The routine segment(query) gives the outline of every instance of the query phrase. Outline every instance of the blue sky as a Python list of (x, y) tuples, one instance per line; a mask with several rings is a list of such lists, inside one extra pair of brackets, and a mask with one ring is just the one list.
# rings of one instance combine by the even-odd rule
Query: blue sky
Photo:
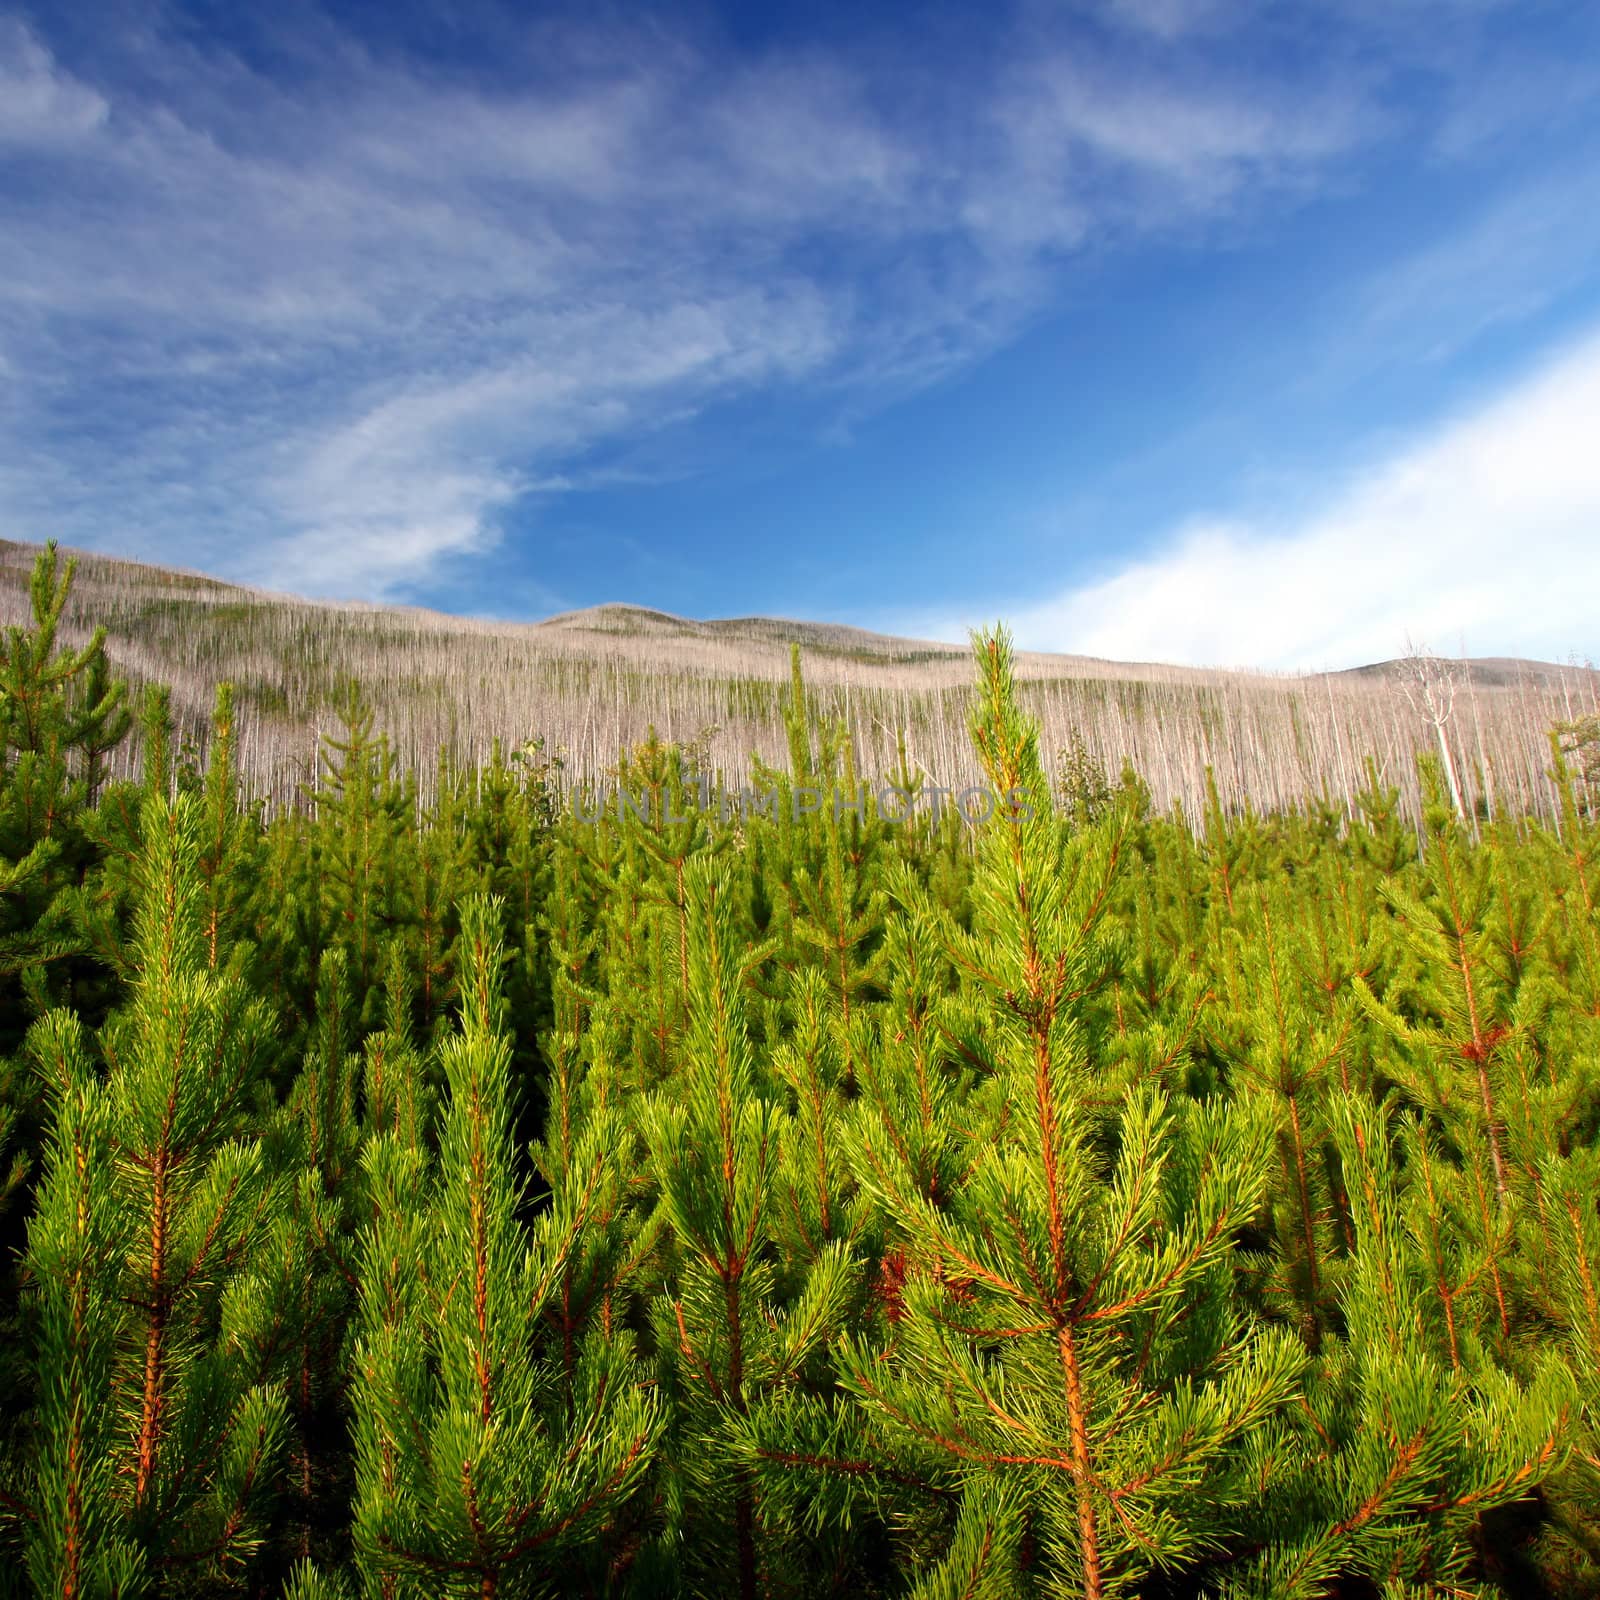
[(1600, 641), (1600, 7), (1524, 0), (1106, 0), (1106, 4), (713, 6), (117, 5), (10, 9), (0, 0), (0, 531), (179, 564), (275, 588), (522, 619), (614, 599), (705, 617), (767, 612), (948, 637), (1000, 616), (1031, 646), (1119, 657), (1270, 667), (1343, 666), (1400, 653), (1408, 637), (1447, 653), (1593, 657)]

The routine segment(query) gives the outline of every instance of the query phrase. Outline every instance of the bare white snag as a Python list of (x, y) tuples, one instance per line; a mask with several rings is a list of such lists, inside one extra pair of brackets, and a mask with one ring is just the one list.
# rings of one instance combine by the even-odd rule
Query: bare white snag
[(1459, 681), (1455, 665), (1437, 656), (1424, 645), (1413, 644), (1408, 637), (1406, 655), (1395, 665), (1399, 684), (1414, 712), (1433, 728), (1455, 811), (1463, 819), (1466, 815), (1456, 769), (1445, 730), (1452, 715)]

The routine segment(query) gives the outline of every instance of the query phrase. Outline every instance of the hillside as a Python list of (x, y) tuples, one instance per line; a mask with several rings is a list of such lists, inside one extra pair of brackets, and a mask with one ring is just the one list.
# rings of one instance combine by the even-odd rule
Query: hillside
[[(81, 553), (72, 612), (76, 629), (105, 625), (112, 661), (133, 680), (169, 682), (184, 728), (200, 740), (216, 683), (228, 678), (239, 691), (243, 771), (254, 789), (281, 803), (310, 775), (342, 681), (359, 678), (403, 759), (428, 767), (441, 744), (472, 762), (497, 738), (512, 746), (540, 736), (576, 777), (598, 774), (653, 725), (665, 738), (704, 739), (717, 768), (737, 779), (753, 751), (772, 761), (782, 756), (780, 705), (789, 672), (789, 641), (799, 642), (816, 711), (847, 718), (864, 774), (888, 771), (901, 729), (912, 757), (940, 784), (969, 782), (971, 758), (964, 725), (972, 669), (961, 646), (882, 635), (839, 625), (760, 617), (699, 621), (634, 606), (598, 606), (531, 624), (480, 621), (414, 608), (316, 602), (244, 588), (199, 574)], [(1041, 719), (1046, 760), (1053, 764), (1074, 736), (1113, 774), (1130, 759), (1163, 809), (1177, 799), (1194, 816), (1211, 766), (1224, 799), (1270, 808), (1323, 792), (1340, 801), (1360, 787), (1367, 754), (1413, 797), (1412, 754), (1432, 737), (1398, 690), (1391, 662), (1316, 677), (1238, 673), (1023, 652), (1017, 659), (1023, 695)], [(1518, 809), (1550, 809), (1547, 733), (1552, 723), (1600, 707), (1594, 670), (1500, 658), (1472, 663), (1449, 733), (1471, 799), (1503, 797)], [(22, 621), (34, 545), (0, 541), (0, 622)]]
[(533, 625), (537, 628), (618, 635), (735, 640), (760, 643), (799, 643), (805, 651), (883, 661), (913, 661), (966, 654), (962, 646), (886, 635), (846, 625), (757, 616), (723, 619), (697, 620), (636, 606), (607, 604), (558, 615)]

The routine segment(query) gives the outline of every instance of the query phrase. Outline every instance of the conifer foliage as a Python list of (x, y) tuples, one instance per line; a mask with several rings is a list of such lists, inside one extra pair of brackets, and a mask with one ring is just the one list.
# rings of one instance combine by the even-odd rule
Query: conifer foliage
[(56, 1011), (35, 1025), (28, 1047), (59, 1109), (28, 1249), (29, 1288), (38, 1301), (39, 1450), (28, 1491), (27, 1562), (36, 1587), (46, 1594), (135, 1594), (165, 1573), (235, 1574), (263, 1540), (262, 1501), (284, 1435), (284, 1397), (258, 1359), (282, 1310), (251, 1279), (267, 1223), (285, 1199), (251, 1127), (254, 1087), (270, 1017), (235, 978), (213, 972), (207, 954), (198, 807), (183, 797), (145, 805), (132, 996), (92, 1047), (76, 1017)]
[(949, 932), (950, 961), (985, 1003), (991, 1074), (978, 1095), (996, 1104), (995, 1131), (976, 1140), (957, 1191), (935, 1198), (920, 1188), (892, 1128), (869, 1116), (858, 1125), (856, 1170), (915, 1260), (887, 1352), (860, 1340), (848, 1354), (846, 1387), (895, 1441), (944, 1467), (962, 1509), (945, 1567), (951, 1586), (997, 1593), (1033, 1580), (1096, 1599), (1125, 1589), (1150, 1567), (1181, 1569), (1223, 1542), (1264, 1468), (1241, 1442), (1286, 1407), (1305, 1356), (1283, 1333), (1241, 1326), (1232, 1309), (1234, 1235), (1262, 1202), (1270, 1153), (1262, 1123), (1244, 1106), (1188, 1104), (1154, 1084), (1133, 1089), (1108, 1108), (1099, 1080), (1106, 1020), (1097, 996), (1115, 959), (1099, 928), (1122, 841), (1117, 827), (1067, 833), (1051, 811), (1032, 724), (1016, 708), (1005, 636), (978, 639), (981, 694), (972, 729), (993, 792), (1005, 805), (985, 836), (974, 885), (975, 929)]
[(1085, 738), (1044, 753), (1000, 631), (977, 637), (970, 735), (985, 798), (958, 808), (902, 748), (894, 773), (860, 773), (848, 727), (794, 666), (783, 710), (789, 765), (714, 776), (699, 745), (654, 737), (619, 758), (611, 805), (559, 793), (560, 761), (536, 740), (477, 764), (445, 749), (428, 785), (397, 762), (372, 708), (351, 685), (304, 803), (270, 816), (237, 790), (240, 703), (221, 685), (207, 733), (159, 686), (146, 687), (138, 779), (120, 778), (128, 716), (101, 642), (61, 645), (71, 573), (47, 552), (32, 579), (33, 620), (0, 647), (0, 1593), (78, 1600), (431, 1600), (431, 1596), (1082, 1597), (1441, 1600), (1600, 1595), (1600, 856), (1582, 729), (1552, 735), (1559, 823), (1505, 814), (1464, 822), (1426, 763), (1427, 815), (1413, 829), (1376, 760), (1361, 792), (1276, 815), (1228, 805), (1215, 785), (1199, 818), (1156, 814), (1136, 772), (1110, 783)]
[(637, 1381), (627, 1341), (600, 1333), (585, 1339), (575, 1374), (564, 1372), (545, 1346), (540, 1315), (556, 1290), (583, 1216), (550, 1212), (530, 1234), (518, 1218), (521, 1191), (511, 1134), (510, 1044), (502, 998), (503, 950), (497, 902), (478, 897), (464, 907), (461, 1020), (438, 1050), (448, 1089), (436, 1161), (391, 1137), (368, 1153), (376, 1189), (376, 1219), (365, 1240), (353, 1393), (357, 1446), (356, 1548), (361, 1565), (391, 1594), (521, 1594), (549, 1571), (560, 1552), (601, 1530), (643, 1476), (660, 1423)]
[(824, 1243), (783, 1293), (772, 1261), (775, 1200), (783, 1187), (785, 1156), (797, 1154), (784, 1136), (789, 1119), (759, 1067), (746, 1015), (743, 968), (762, 951), (741, 949), (727, 874), (712, 863), (697, 864), (689, 883), (689, 1021), (678, 1088), (653, 1097), (642, 1110), (665, 1218), (675, 1245), (675, 1280), (654, 1306), (653, 1326), (665, 1390), (679, 1414), (668, 1452), (675, 1515), (695, 1529), (691, 1571), (712, 1575), (725, 1560), (741, 1600), (754, 1600), (791, 1557), (762, 1535), (754, 1481), (736, 1442), (785, 1391), (795, 1387), (838, 1329), (851, 1294), (855, 1266), (839, 1242)]

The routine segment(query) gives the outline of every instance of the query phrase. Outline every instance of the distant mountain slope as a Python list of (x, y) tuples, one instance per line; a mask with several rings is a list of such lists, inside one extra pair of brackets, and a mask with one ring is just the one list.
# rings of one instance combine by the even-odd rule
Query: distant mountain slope
[[(159, 566), (82, 553), (71, 615), (76, 634), (104, 624), (113, 661), (135, 682), (167, 682), (189, 736), (202, 742), (215, 685), (225, 678), (237, 685), (243, 768), (257, 790), (285, 802), (314, 774), (318, 735), (331, 726), (344, 682), (358, 679), (402, 758), (429, 774), (441, 745), (469, 763), (484, 758), (496, 738), (509, 748), (541, 736), (573, 779), (597, 777), (653, 725), (663, 737), (698, 741), (731, 782), (745, 772), (750, 754), (781, 761), (790, 641), (801, 644), (810, 699), (817, 716), (845, 719), (853, 732), (859, 771), (870, 778), (893, 767), (898, 738), (935, 783), (958, 787), (976, 776), (964, 722), (973, 672), (965, 649), (948, 643), (902, 639), (845, 626), (756, 616), (702, 621), (636, 606), (602, 605), (533, 623), (482, 621), (417, 608), (306, 601)], [(1415, 802), (1414, 754), (1434, 741), (1397, 688), (1392, 662), (1314, 676), (1242, 673), (1027, 652), (1017, 666), (1050, 763), (1075, 740), (1113, 776), (1130, 761), (1162, 809), (1176, 802), (1197, 816), (1210, 767), (1225, 801), (1270, 809), (1321, 794), (1344, 805), (1363, 782), (1367, 755)], [(1495, 659), (1476, 662), (1447, 733), (1469, 797), (1550, 810), (1547, 729), (1572, 714), (1600, 710), (1597, 675), (1587, 668)], [(35, 546), (0, 540), (0, 622), (23, 622)]]
[(930, 655), (965, 655), (963, 646), (886, 635), (847, 625), (758, 616), (723, 619), (695, 620), (632, 605), (606, 604), (555, 616), (539, 623), (538, 627), (609, 634), (716, 638), (731, 640), (798, 642), (807, 650), (844, 655), (860, 654), (895, 659), (923, 659)]
[[(1520, 683), (1557, 684), (1572, 677), (1576, 669), (1572, 666), (1514, 657), (1485, 657), (1451, 662), (1451, 666), (1461, 670), (1463, 676), (1469, 674), (1475, 684), (1487, 687), (1513, 687)], [(1392, 678), (1401, 662), (1394, 659), (1343, 670), (1329, 675), (1337, 677)]]

